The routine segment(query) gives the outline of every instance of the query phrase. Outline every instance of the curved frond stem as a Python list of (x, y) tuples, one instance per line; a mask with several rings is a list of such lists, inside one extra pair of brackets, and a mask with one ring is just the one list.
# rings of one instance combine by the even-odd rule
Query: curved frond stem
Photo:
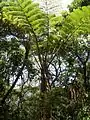
[(38, 57), (41, 65), (42, 65), (42, 61), (40, 53), (40, 49), (39, 48), (37, 36), (33, 29), (33, 28), (30, 22), (29, 21), (27, 16), (23, 10), (22, 6), (21, 5), (18, 0), (17, 0), (20, 7), (24, 14), (29, 25), (31, 30), (31, 32), (34, 36), (37, 48), (38, 53), (37, 51), (38, 55)]

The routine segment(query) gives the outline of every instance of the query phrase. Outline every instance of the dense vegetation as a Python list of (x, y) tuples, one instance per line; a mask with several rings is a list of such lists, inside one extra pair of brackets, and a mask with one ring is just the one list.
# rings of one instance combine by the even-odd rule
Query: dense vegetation
[(84, 0), (76, 0), (69, 6), (70, 12), (65, 12), (57, 16), (54, 14), (49, 14), (48, 11), (45, 12), (40, 9), (38, 5), (30, 0), (3, 0), (0, 4), (0, 120), (90, 120), (90, 3), (88, 0), (86, 5)]

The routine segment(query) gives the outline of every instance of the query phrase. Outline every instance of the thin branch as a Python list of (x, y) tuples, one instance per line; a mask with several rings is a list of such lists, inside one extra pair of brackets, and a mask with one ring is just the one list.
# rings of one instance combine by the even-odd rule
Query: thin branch
[[(81, 25), (80, 25), (73, 31), (72, 32), (67, 38), (67, 42), (69, 40), (76, 31), (77, 30), (78, 30)], [(58, 53), (61, 46), (59, 46), (59, 47), (56, 51), (54, 55), (49, 63), (48, 68), (49, 66), (54, 59), (57, 53)]]
[(12, 91), (16, 84), (18, 80), (21, 75), (25, 65), (24, 63), (23, 65), (18, 73), (16, 78), (12, 85), (5, 95), (4, 96), (1, 102), (3, 105), (5, 102), (5, 101), (9, 95)]
[(19, 71), (15, 80), (10, 88), (4, 96), (2, 100), (1, 101), (2, 104), (4, 104), (6, 99), (7, 99), (9, 95), (12, 91), (18, 81), (18, 80), (21, 75), (26, 63), (26, 61), (28, 58), (29, 50), (26, 49), (25, 56), (25, 58), (22, 66)]

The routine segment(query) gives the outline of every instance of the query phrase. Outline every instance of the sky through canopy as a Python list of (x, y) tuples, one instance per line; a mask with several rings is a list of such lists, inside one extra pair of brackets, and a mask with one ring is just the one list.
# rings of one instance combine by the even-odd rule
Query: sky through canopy
[(46, 4), (49, 12), (50, 14), (52, 12), (57, 14), (58, 13), (63, 10), (67, 10), (67, 5), (68, 7), (69, 3), (70, 5), (73, 0), (33, 0), (34, 2), (38, 2), (39, 3), (41, 8), (45, 10)]

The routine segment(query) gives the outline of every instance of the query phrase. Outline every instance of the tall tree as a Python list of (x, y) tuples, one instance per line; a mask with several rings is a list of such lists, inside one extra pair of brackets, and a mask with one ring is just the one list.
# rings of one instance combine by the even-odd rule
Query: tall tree
[[(88, 39), (90, 31), (90, 7), (82, 7), (82, 9), (78, 9), (71, 13), (66, 17), (61, 16), (57, 16), (53, 14), (43, 13), (45, 12), (41, 11), (37, 4), (34, 3), (30, 0), (19, 0), (15, 1), (2, 2), (1, 5), (2, 10), (2, 21), (7, 24), (8, 28), (8, 32), (5, 36), (5, 40), (2, 39), (0, 44), (2, 48), (1, 53), (1, 63), (2, 69), (1, 73), (4, 72), (4, 76), (2, 76), (2, 81), (4, 82), (8, 75), (7, 81), (11, 82), (13, 80), (12, 84), (9, 84), (8, 88), (5, 91), (4, 96), (2, 93), (1, 102), (3, 104), (11, 102), (10, 106), (14, 105), (14, 102), (16, 106), (13, 112), (18, 112), (18, 120), (21, 116), (23, 120), (23, 116), (28, 115), (28, 104), (32, 106), (31, 110), (33, 111), (33, 115), (30, 114), (31, 119), (36, 119), (36, 117), (41, 120), (60, 119), (73, 119), (71, 120), (77, 119), (79, 110), (83, 108), (81, 103), (84, 103), (84, 99), (85, 95), (84, 86), (87, 87), (87, 75), (88, 71), (87, 66), (89, 58), (89, 54)], [(30, 86), (31, 81), (35, 82), (36, 78), (40, 87), (39, 91), (37, 88), (33, 90), (27, 88), (32, 86)], [(21, 81), (20, 85), (19, 90), (15, 90), (15, 85), (19, 82), (17, 81)], [(34, 110), (34, 104), (37, 105), (37, 111)], [(31, 90), (36, 92), (32, 96)], [(66, 116), (64, 116), (64, 109), (66, 113)], [(26, 104), (27, 111), (25, 111), (25, 106)], [(51, 103), (51, 99), (53, 101), (54, 105)], [(62, 101), (60, 105), (59, 102), (55, 102), (58, 101)], [(62, 99), (65, 99), (64, 104)], [(34, 113), (37, 115), (34, 118)], [(14, 97), (12, 93), (16, 95)], [(26, 98), (22, 97), (26, 95)], [(53, 99), (57, 100), (55, 101), (54, 103)], [(33, 103), (33, 100), (37, 102)], [(40, 107), (40, 111), (37, 113)], [(83, 90), (83, 95), (81, 94)], [(59, 92), (60, 95), (58, 99)], [(20, 113), (20, 112), (22, 113), (22, 117)], [(31, 104), (32, 101), (33, 107)], [(29, 93), (28, 95), (28, 91), (30, 91)], [(15, 101), (11, 100), (15, 99)], [(18, 107), (20, 110), (19, 112)], [(9, 35), (9, 39), (8, 36), (6, 36)], [(17, 116), (14, 117), (17, 118)], [(54, 99), (53, 97), (54, 94)]]

